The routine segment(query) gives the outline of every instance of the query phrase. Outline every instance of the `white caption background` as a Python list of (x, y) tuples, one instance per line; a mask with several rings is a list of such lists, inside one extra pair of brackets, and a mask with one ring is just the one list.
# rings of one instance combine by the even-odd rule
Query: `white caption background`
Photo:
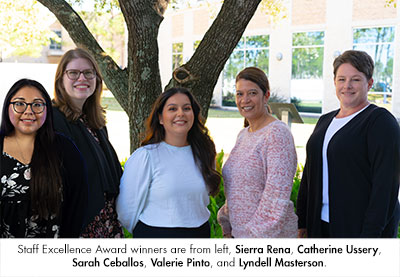
[[(400, 239), (253, 239), (151, 239), (145, 240), (121, 239), (3, 239), (0, 242), (0, 277), (45, 276), (207, 276), (371, 276), (400, 276)], [(72, 253), (77, 251), (86, 253)]]

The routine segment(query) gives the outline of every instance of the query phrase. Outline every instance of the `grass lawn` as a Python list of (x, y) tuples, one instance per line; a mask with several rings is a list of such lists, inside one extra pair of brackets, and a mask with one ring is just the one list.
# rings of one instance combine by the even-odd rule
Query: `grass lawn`
[[(242, 117), (238, 111), (236, 110), (225, 110), (217, 108), (210, 108), (208, 113), (208, 117), (213, 118), (240, 118)], [(316, 124), (318, 120), (318, 118), (308, 117), (302, 117), (304, 124)]]
[(102, 106), (106, 108), (107, 110), (116, 111), (123, 111), (122, 107), (119, 104), (115, 98), (111, 97), (102, 97), (101, 102)]
[(315, 126), (316, 122), (317, 124), (318, 118), (308, 117), (304, 117), (304, 116), (302, 117), (304, 124), (314, 124)]
[[(228, 110), (217, 108), (210, 108), (208, 112), (208, 117), (213, 118), (243, 118), (237, 110)], [(106, 107), (107, 110), (116, 111), (123, 111), (123, 110), (117, 101), (112, 97), (103, 97), (102, 100), (102, 106)], [(316, 118), (307, 117), (303, 117), (303, 120), (305, 124), (316, 124), (316, 123), (318, 119)]]
[(243, 118), (237, 110), (226, 110), (218, 108), (210, 108), (208, 112), (208, 117), (213, 118)]

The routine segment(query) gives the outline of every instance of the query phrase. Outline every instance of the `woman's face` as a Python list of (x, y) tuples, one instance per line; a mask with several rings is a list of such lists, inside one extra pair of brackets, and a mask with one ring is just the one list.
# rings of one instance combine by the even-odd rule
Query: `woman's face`
[(341, 108), (350, 109), (356, 109), (364, 107), (368, 102), (367, 96), (369, 90), (372, 86), (373, 82), (373, 79), (367, 80), (365, 74), (359, 71), (353, 66), (349, 63), (344, 63), (338, 67), (334, 81), (336, 89), (336, 95), (340, 102)]
[(95, 75), (95, 70), (90, 61), (86, 59), (82, 58), (78, 58), (71, 60), (67, 65), (63, 77), (63, 82), (66, 92), (70, 98), (75, 107), (82, 109), (83, 105), (87, 99), (93, 94), (96, 88), (96, 77), (88, 78), (89, 73), (93, 73), (93, 71)]
[(176, 93), (167, 100), (163, 109), (162, 113), (159, 117), (160, 124), (164, 126), (165, 132), (165, 142), (180, 140), (184, 139), (186, 141), (188, 132), (192, 128), (194, 120), (194, 115), (190, 100), (185, 94), (180, 93)]
[[(46, 119), (47, 113), (46, 104), (44, 99), (41, 93), (37, 88), (33, 87), (22, 87), (11, 99), (10, 104), (8, 109), (9, 115), (10, 120), (15, 129), (15, 134), (31, 135), (35, 135), (37, 131), (41, 128), (44, 123)], [(30, 104), (32, 105), (26, 105), (26, 110), (24, 111), (24, 103)]]
[(236, 83), (236, 94), (235, 101), (239, 111), (242, 116), (249, 120), (258, 119), (266, 114), (266, 110), (265, 105), (267, 104), (269, 97), (269, 91), (264, 95), (260, 87), (255, 83), (251, 81), (244, 79), (239, 79)]

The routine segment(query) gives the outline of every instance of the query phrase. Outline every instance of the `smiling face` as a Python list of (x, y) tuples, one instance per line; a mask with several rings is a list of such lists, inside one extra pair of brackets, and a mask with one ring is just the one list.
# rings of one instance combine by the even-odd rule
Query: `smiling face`
[[(46, 119), (47, 113), (47, 109), (45, 106), (42, 113), (33, 113), (32, 106), (28, 106), (26, 110), (22, 113), (18, 113), (14, 111), (13, 104), (10, 104), (8, 108), (9, 115), (10, 121), (14, 127), (16, 135), (36, 135), (37, 130), (42, 127)], [(12, 97), (10, 102), (15, 102), (38, 103), (46, 103), (41, 93), (37, 88), (33, 87), (23, 87)]]
[(167, 100), (163, 108), (162, 113), (159, 117), (159, 123), (164, 126), (165, 132), (165, 142), (172, 145), (178, 146), (187, 145), (187, 136), (190, 129), (192, 128), (194, 120), (194, 115), (190, 100), (185, 94), (180, 93), (176, 93)]
[(71, 80), (65, 72), (69, 70), (75, 70), (79, 71), (92, 70), (94, 69), (90, 61), (84, 58), (77, 58), (70, 61), (67, 65), (64, 72), (63, 77), (63, 84), (66, 92), (70, 98), (74, 106), (79, 109), (82, 109), (83, 105), (87, 99), (94, 93), (96, 86), (96, 78), (90, 79), (86, 79), (83, 73), (79, 74), (78, 80)]
[(367, 97), (369, 89), (371, 88), (373, 83), (373, 79), (367, 80), (365, 74), (359, 71), (353, 66), (349, 63), (344, 63), (338, 67), (334, 81), (336, 89), (336, 95), (340, 102), (341, 110), (347, 111), (347, 114), (351, 114), (360, 110), (368, 104), (368, 100)]
[(239, 79), (236, 83), (236, 94), (235, 101), (241, 115), (246, 118), (249, 122), (257, 120), (265, 116), (266, 112), (265, 104), (267, 104), (270, 94), (269, 90), (264, 94), (260, 87), (255, 83), (251, 81), (244, 79)]

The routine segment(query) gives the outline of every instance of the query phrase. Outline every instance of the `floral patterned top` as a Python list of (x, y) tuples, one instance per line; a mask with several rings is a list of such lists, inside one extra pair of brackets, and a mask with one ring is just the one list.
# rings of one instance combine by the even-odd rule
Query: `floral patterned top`
[(36, 237), (41, 238), (54, 238), (59, 237), (59, 223), (57, 218), (51, 216), (49, 220), (41, 219), (36, 215), (32, 213), (30, 202), (30, 189), (29, 180), (31, 179), (30, 166), (22, 163), (6, 153), (4, 151), (1, 156), (2, 172), (1, 178), (0, 217), (0, 238), (32, 238)]

